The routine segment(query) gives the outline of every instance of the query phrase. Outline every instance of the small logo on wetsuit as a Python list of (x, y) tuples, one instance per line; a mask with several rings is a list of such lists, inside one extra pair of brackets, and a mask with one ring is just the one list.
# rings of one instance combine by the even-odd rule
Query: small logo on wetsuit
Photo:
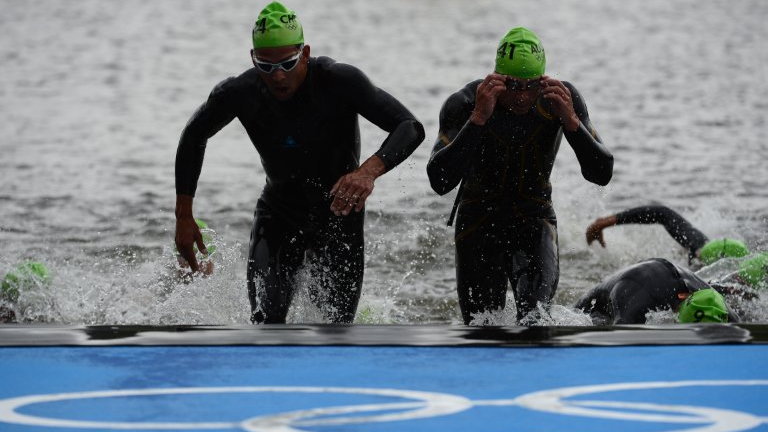
[(288, 136), (285, 140), (283, 144), (283, 148), (295, 148), (299, 146), (297, 142), (292, 136)]

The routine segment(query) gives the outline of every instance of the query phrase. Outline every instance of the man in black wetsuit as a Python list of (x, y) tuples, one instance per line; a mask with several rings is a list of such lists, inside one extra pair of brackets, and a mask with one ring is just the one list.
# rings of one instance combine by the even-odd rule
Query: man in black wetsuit
[(637, 224), (651, 225), (656, 224), (661, 224), (678, 244), (688, 250), (688, 258), (691, 262), (696, 258), (704, 264), (711, 264), (721, 258), (728, 257), (742, 257), (748, 255), (749, 251), (744, 243), (738, 240), (727, 238), (711, 240), (678, 213), (668, 207), (657, 205), (650, 205), (646, 206), (635, 207), (615, 214), (595, 219), (587, 228), (587, 245), (596, 240), (605, 248), (603, 230), (614, 225)]
[[(723, 296), (712, 287), (689, 270), (681, 268), (664, 259), (657, 258), (641, 262), (621, 270), (610, 276), (591, 290), (578, 301), (575, 307), (590, 315), (594, 325), (633, 324), (642, 324), (646, 322), (646, 314), (652, 311), (669, 309), (675, 311), (691, 296), (696, 296), (686, 302), (686, 307), (680, 311), (679, 322), (739, 322), (739, 316), (726, 306)], [(691, 303), (702, 305), (707, 302), (712, 309), (702, 306), (699, 314), (690, 312)]]
[[(234, 78), (229, 78), (215, 87), (207, 100), (190, 119), (181, 136), (176, 159), (176, 242), (179, 250), (195, 272), (198, 267), (192, 247), (193, 243), (205, 252), (201, 234), (192, 215), (192, 202), (201, 168), (207, 140), (235, 118), (239, 120), (259, 153), (267, 178), (266, 185), (257, 203), (250, 242), (247, 278), (253, 323), (284, 323), (295, 289), (297, 274), (306, 261), (312, 277), (310, 296), (321, 308), (331, 322), (348, 323), (353, 321), (361, 291), (364, 265), (363, 238), (364, 205), (374, 186), (374, 180), (406, 159), (424, 139), (423, 127), (407, 109), (389, 94), (373, 85), (360, 70), (325, 57), (310, 57), (310, 47), (304, 44), (302, 27), (294, 12), (274, 1), (261, 12), (254, 26), (252, 58), (255, 67)], [(377, 152), (359, 166), (360, 149), (358, 114), (390, 133)]]
[[(711, 264), (722, 258), (741, 258), (751, 254), (746, 245), (739, 240), (728, 238), (720, 238), (711, 240), (676, 211), (662, 205), (648, 205), (629, 209), (609, 216), (598, 218), (587, 228), (586, 237), (588, 245), (597, 240), (604, 248), (606, 245), (603, 234), (605, 228), (616, 225), (631, 224), (660, 224), (683, 247), (688, 250), (689, 265), (696, 260), (702, 264), (707, 265)], [(760, 288), (768, 287), (768, 253), (762, 251), (740, 261), (738, 271), (726, 277), (728, 282), (732, 282), (739, 285)], [(727, 295), (738, 295), (745, 298), (755, 297), (755, 293), (751, 293), (737, 286), (731, 286), (730, 288), (722, 287), (721, 291)]]
[(559, 278), (558, 249), (555, 214), (551, 202), (550, 175), (563, 133), (575, 152), (585, 179), (600, 185), (606, 185), (612, 176), (613, 158), (604, 146), (591, 124), (583, 98), (572, 84), (545, 76), (545, 54), (539, 39), (526, 28), (514, 28), (502, 39), (497, 50), (495, 71), (482, 80), (474, 81), (447, 99), (440, 113), (440, 130), (427, 169), (432, 188), (442, 196), (460, 184), (457, 200), (457, 219), (455, 231), (457, 287), (463, 320), (468, 325), (476, 314), (503, 309), (507, 285), (511, 283), (516, 302), (518, 321), (526, 316), (539, 303), (548, 304), (554, 295)]
[(588, 245), (597, 240), (604, 248), (606, 245), (603, 234), (604, 229), (614, 225), (633, 224), (660, 224), (683, 247), (688, 250), (689, 261), (691, 262), (695, 259), (706, 265), (710, 264), (724, 257), (742, 257), (748, 255), (749, 251), (744, 243), (736, 239), (724, 238), (711, 240), (704, 234), (678, 213), (668, 207), (659, 205), (650, 205), (631, 208), (618, 213), (597, 219), (587, 228), (586, 237)]

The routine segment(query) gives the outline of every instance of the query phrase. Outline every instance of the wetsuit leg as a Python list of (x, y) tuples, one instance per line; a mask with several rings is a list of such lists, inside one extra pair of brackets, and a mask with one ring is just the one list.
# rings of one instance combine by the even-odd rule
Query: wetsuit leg
[(456, 274), (459, 303), (464, 323), (468, 325), (472, 322), (473, 316), (480, 313), (500, 310), (504, 309), (508, 283), (503, 264), (503, 252), (499, 239), (495, 232), (487, 229), (489, 224), (474, 225), (460, 214), (456, 230)]
[(549, 304), (555, 293), (559, 279), (559, 258), (556, 220), (534, 219), (526, 222), (513, 225), (508, 238), (517, 240), (511, 242), (505, 252), (505, 270), (510, 280), (515, 298), (517, 310), (517, 316), (518, 322), (536, 308), (537, 303)]
[(259, 200), (251, 234), (247, 274), (248, 295), (251, 306), (251, 321), (255, 323), (285, 323), (289, 307), (294, 294), (296, 273), (304, 261), (305, 247), (304, 241), (298, 229), (282, 220), (270, 211), (263, 202)]
[(353, 323), (361, 293), (364, 269), (364, 212), (353, 212), (346, 216), (329, 215), (327, 225), (321, 229), (309, 246), (308, 255), (312, 277), (309, 293), (311, 298), (323, 312), (328, 320), (333, 323)]

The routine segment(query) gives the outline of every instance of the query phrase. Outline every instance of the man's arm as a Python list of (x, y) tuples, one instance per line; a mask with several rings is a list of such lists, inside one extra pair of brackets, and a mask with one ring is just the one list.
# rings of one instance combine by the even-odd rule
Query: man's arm
[(593, 288), (579, 299), (574, 307), (589, 315), (594, 325), (611, 325), (613, 322), (613, 309), (609, 299), (611, 288), (610, 281), (604, 281)]
[(424, 138), (424, 129), (421, 123), (396, 99), (385, 91), (373, 85), (364, 73), (355, 67), (344, 64), (335, 64), (332, 69), (339, 79), (340, 92), (361, 115), (385, 131), (390, 132), (378, 150), (355, 170), (341, 177), (330, 190), (334, 198), (330, 209), (337, 215), (348, 215), (352, 209), (358, 212), (362, 210), (367, 199), (373, 191), (375, 179), (382, 175), (401, 163), (412, 154)]
[(427, 172), (432, 189), (439, 194), (443, 195), (449, 192), (459, 184), (471, 165), (477, 151), (479, 142), (483, 134), (483, 125), (478, 121), (471, 121), (474, 103), (471, 92), (472, 86), (468, 86), (448, 98), (442, 107), (439, 118), (439, 131), (427, 165)]
[(613, 156), (603, 144), (599, 136), (591, 124), (586, 106), (580, 94), (573, 85), (567, 82), (562, 82), (546, 76), (542, 78), (545, 85), (542, 91), (545, 99), (550, 100), (554, 112), (560, 119), (562, 123), (565, 137), (573, 149), (580, 164), (583, 177), (590, 182), (603, 186), (608, 185), (613, 173)]
[(642, 206), (623, 211), (619, 213), (595, 220), (587, 229), (586, 235), (588, 244), (597, 239), (604, 248), (605, 246), (602, 231), (609, 226), (628, 224), (661, 224), (675, 240), (692, 254), (708, 242), (708, 237), (675, 211), (665, 206)]
[(201, 172), (207, 140), (219, 131), (235, 117), (235, 112), (232, 99), (229, 93), (232, 79), (228, 79), (216, 86), (209, 96), (208, 100), (193, 114), (183, 131), (178, 145), (175, 163), (176, 207), (176, 227), (175, 242), (180, 255), (188, 262), (193, 272), (198, 271), (198, 264), (195, 257), (193, 245), (197, 244), (199, 250), (203, 253), (207, 252), (202, 240), (202, 236), (193, 216), (192, 205), (199, 177)]

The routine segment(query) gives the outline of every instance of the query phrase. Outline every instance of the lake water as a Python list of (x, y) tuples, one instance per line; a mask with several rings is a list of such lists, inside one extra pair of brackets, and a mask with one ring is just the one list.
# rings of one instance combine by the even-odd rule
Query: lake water
[[(596, 1), (463, 0), (317, 1), (288, 1), (302, 21), (313, 55), (326, 55), (361, 68), (375, 83), (400, 99), (424, 124), (428, 138), (410, 159), (378, 181), (367, 208), (365, 282), (357, 321), (367, 323), (459, 323), (453, 263), (453, 230), (445, 225), (455, 194), (439, 197), (430, 189), (424, 168), (437, 132), (438, 111), (449, 94), (492, 70), (497, 42), (510, 27), (525, 25), (538, 33), (547, 51), (549, 75), (572, 82), (584, 95), (593, 123), (615, 157), (614, 179), (605, 188), (584, 181), (571, 148), (564, 139), (552, 177), (559, 228), (561, 275), (555, 309), (539, 324), (589, 324), (589, 318), (569, 309), (576, 298), (613, 271), (646, 258), (663, 257), (687, 266), (686, 253), (658, 226), (623, 226), (606, 230), (607, 249), (585, 245), (584, 231), (593, 218), (636, 205), (660, 202), (679, 211), (710, 237), (727, 236), (743, 239), (752, 250), (768, 250), (768, 151), (766, 147), (768, 102), (768, 3), (761, 1)], [(210, 141), (195, 201), (195, 215), (210, 223), (218, 249), (214, 276), (185, 284), (174, 278), (174, 158), (179, 135), (190, 115), (219, 81), (250, 68), (250, 29), (263, 4), (251, 1), (151, 0), (110, 1), (0, 0), (0, 62), (0, 275), (25, 258), (44, 261), (52, 271), (51, 286), (23, 292), (15, 311), (24, 320), (60, 323), (107, 324), (247, 324), (249, 311), (244, 280), (248, 238), (255, 204), (265, 180), (258, 157), (240, 124), (235, 121)], [(300, 295), (288, 319), (292, 322), (321, 322), (320, 313)], [(374, 126), (362, 120), (363, 158), (373, 153), (385, 136)], [(748, 321), (768, 322), (767, 299), (748, 305)], [(738, 263), (726, 262), (704, 270), (706, 277), (720, 277), (733, 270)], [(499, 315), (498, 324), (515, 323), (510, 310)], [(670, 322), (671, 313), (651, 316), (651, 322)]]

